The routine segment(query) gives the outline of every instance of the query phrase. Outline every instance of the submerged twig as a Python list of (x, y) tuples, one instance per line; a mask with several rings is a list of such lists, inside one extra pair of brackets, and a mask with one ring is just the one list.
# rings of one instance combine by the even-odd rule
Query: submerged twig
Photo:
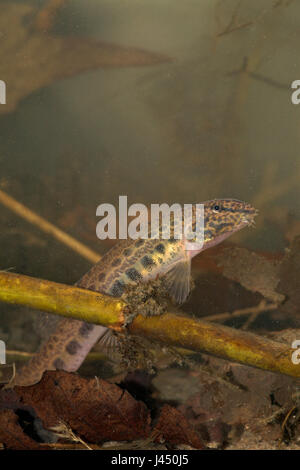
[(283, 83), (275, 80), (269, 77), (265, 77), (264, 75), (249, 70), (249, 61), (247, 56), (243, 60), (242, 66), (238, 69), (231, 72), (227, 73), (228, 76), (232, 76), (244, 73), (255, 80), (260, 81), (266, 84), (279, 89), (284, 89), (286, 92), (288, 89), (288, 84)]
[(0, 190), (0, 203), (30, 223), (36, 226), (41, 230), (50, 235), (76, 252), (86, 259), (94, 264), (101, 258), (101, 256), (80, 242), (40, 216), (30, 209), (10, 196), (2, 190)]
[(148, 338), (189, 349), (205, 352), (222, 358), (256, 367), (270, 371), (279, 372), (296, 377), (300, 377), (300, 367), (292, 363), (292, 356), (293, 350), (288, 346), (282, 343), (276, 342), (255, 334), (225, 326), (184, 317), (176, 315), (170, 313), (166, 313), (160, 317), (143, 318), (137, 317), (128, 328), (131, 333), (140, 335), (144, 335)]
[[(237, 3), (237, 4), (227, 25), (223, 30), (215, 35), (218, 37), (225, 36), (223, 35), (229, 34), (235, 31), (252, 25), (254, 23), (251, 21), (249, 21), (241, 23), (237, 22), (238, 15), (241, 4), (241, 0)], [(216, 19), (218, 19), (216, 14), (215, 13)]]
[(126, 310), (126, 304), (121, 300), (104, 295), (97, 292), (44, 280), (6, 272), (0, 272), (0, 301), (13, 304), (25, 305), (31, 308), (59, 315), (77, 319), (97, 324), (102, 324), (118, 330), (124, 325), (124, 314)]
[(79, 443), (89, 450), (93, 450), (84, 440), (79, 437), (81, 436), (76, 435), (72, 429), (68, 424), (61, 420), (57, 425), (49, 429), (53, 432), (60, 438), (63, 439), (76, 443)]
[[(6, 357), (11, 361), (19, 361), (17, 362), (25, 361), (33, 357), (35, 353), (25, 351), (15, 350), (6, 350)], [(101, 352), (93, 351), (87, 355), (85, 360), (88, 361), (97, 361), (104, 360), (107, 356)]]
[[(291, 359), (294, 351), (290, 346), (251, 333), (212, 323), (193, 319), (171, 313), (166, 313), (160, 316), (145, 318), (141, 315), (137, 316), (127, 328), (129, 332), (171, 345), (195, 351), (199, 351), (252, 366), (300, 378), (300, 367), (293, 363)], [(10, 273), (0, 273), (0, 300), (12, 304), (18, 304), (60, 315), (102, 325), (119, 330), (124, 328), (125, 318), (131, 307), (121, 299), (117, 299), (93, 291)]]
[(250, 315), (250, 316), (258, 314), (264, 312), (275, 310), (279, 307), (277, 303), (268, 303), (263, 299), (258, 305), (241, 309), (237, 309), (231, 312), (227, 312), (201, 317), (201, 320), (216, 321), (222, 321), (246, 315)]
[[(242, 2), (241, 0), (236, 4), (235, 8), (227, 25), (221, 32), (217, 33), (216, 37), (220, 37), (250, 26), (253, 26), (262, 21), (266, 15), (274, 10), (279, 7), (284, 6), (288, 6), (288, 2), (284, 3), (283, 1), (279, 0), (277, 1), (275, 0), (270, 8), (265, 8), (262, 10), (251, 20), (242, 22), (238, 19), (240, 7), (241, 7)], [(219, 19), (216, 11), (215, 16), (218, 24), (219, 23)]]

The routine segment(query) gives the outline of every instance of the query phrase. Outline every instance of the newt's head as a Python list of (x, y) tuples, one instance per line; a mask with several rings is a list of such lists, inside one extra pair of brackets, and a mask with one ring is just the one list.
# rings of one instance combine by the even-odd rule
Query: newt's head
[(246, 226), (253, 226), (255, 223), (254, 219), (258, 212), (257, 210), (248, 203), (233, 199), (216, 199), (204, 202), (204, 242), (205, 248), (219, 243), (230, 235)]

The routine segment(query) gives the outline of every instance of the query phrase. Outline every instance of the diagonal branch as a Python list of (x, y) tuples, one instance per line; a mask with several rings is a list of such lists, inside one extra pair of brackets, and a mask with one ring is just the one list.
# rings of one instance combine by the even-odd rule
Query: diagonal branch
[[(293, 349), (283, 343), (276, 342), (261, 336), (221, 325), (169, 313), (163, 315), (145, 318), (139, 314), (127, 328), (130, 333), (140, 335), (172, 345), (195, 351), (200, 351), (229, 360), (271, 371), (278, 372), (295, 377), (300, 377), (300, 366), (292, 363)], [(21, 275), (4, 272), (0, 272), (0, 301), (8, 303), (22, 305), (60, 315), (102, 325), (119, 330), (123, 327), (126, 315), (130, 310), (130, 306), (120, 299), (116, 299), (96, 292)]]

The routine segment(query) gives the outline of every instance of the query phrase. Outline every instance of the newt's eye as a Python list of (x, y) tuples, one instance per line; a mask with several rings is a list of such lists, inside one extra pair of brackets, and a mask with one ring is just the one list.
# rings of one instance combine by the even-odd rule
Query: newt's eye
[(220, 210), (220, 206), (219, 205), (215, 205), (213, 208), (214, 211), (219, 211)]

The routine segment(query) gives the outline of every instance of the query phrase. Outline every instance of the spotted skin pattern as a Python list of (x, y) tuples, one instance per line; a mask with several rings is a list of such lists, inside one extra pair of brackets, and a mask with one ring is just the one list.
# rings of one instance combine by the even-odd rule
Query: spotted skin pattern
[[(170, 240), (154, 239), (122, 240), (106, 253), (101, 260), (84, 275), (76, 284), (79, 287), (118, 297), (122, 295), (127, 284), (134, 284), (138, 282), (144, 282), (165, 275), (175, 266), (188, 258), (192, 258), (200, 252), (219, 243), (232, 234), (248, 225), (253, 225), (257, 211), (249, 204), (233, 199), (217, 199), (204, 203), (204, 243), (201, 248), (196, 246), (191, 250), (187, 249), (186, 241), (174, 239), (173, 234), (174, 224), (172, 225)], [(28, 385), (38, 382), (45, 370), (63, 369), (69, 371), (77, 370), (94, 344), (107, 332), (107, 328), (102, 326), (89, 324), (78, 320), (62, 319), (58, 323), (55, 331), (35, 355), (21, 370), (17, 372), (14, 384), (23, 385)], [(195, 205), (193, 211), (193, 228), (195, 228)]]

